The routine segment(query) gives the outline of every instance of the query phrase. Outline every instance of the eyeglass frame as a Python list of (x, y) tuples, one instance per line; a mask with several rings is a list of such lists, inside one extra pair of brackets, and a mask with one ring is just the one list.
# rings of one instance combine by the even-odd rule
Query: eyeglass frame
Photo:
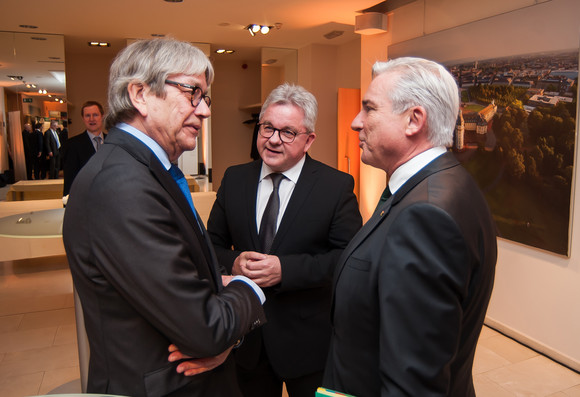
[[(211, 106), (211, 98), (207, 95), (204, 94), (202, 89), (198, 86), (194, 86), (166, 79), (165, 84), (176, 86), (184, 88), (191, 90), (191, 96), (190, 101), (192, 106), (195, 108), (200, 104), (202, 100), (205, 102), (208, 108)], [(199, 93), (199, 98), (197, 99), (197, 103), (194, 103), (195, 99), (196, 93)]]
[[(307, 131), (305, 132), (296, 132), (290, 129), (286, 128), (279, 129), (274, 127), (269, 123), (258, 123), (257, 125), (259, 128), (258, 132), (260, 136), (269, 140), (273, 137), (276, 132), (278, 132), (279, 138), (283, 143), (293, 143), (298, 135), (308, 135), (312, 133)], [(273, 130), (271, 134), (267, 136), (263, 134), (263, 127), (269, 127)], [(292, 135), (292, 139), (289, 141), (283, 139), (283, 133)]]

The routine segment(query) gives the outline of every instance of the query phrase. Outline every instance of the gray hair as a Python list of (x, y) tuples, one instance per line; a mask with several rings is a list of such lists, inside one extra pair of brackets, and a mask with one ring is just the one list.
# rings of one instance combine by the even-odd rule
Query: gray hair
[(391, 89), (386, 95), (392, 104), (393, 112), (400, 114), (414, 106), (421, 106), (426, 109), (427, 117), (427, 132), (429, 141), (435, 146), (450, 146), (453, 141), (453, 134), (459, 110), (459, 92), (457, 84), (454, 78), (442, 65), (426, 59), (410, 57), (403, 57), (384, 62), (376, 62), (373, 66), (372, 73), (374, 78), (383, 73), (388, 72), (399, 75)]
[(161, 98), (165, 98), (165, 81), (169, 75), (175, 74), (196, 75), (204, 75), (208, 86), (213, 82), (214, 70), (208, 58), (201, 50), (186, 42), (166, 38), (164, 39), (142, 40), (134, 42), (121, 51), (116, 57), (110, 69), (108, 97), (109, 112), (106, 117), (106, 127), (110, 128), (120, 122), (126, 122), (132, 120), (137, 112), (131, 101), (128, 91), (128, 84), (133, 83), (140, 83), (148, 85), (154, 94)]
[(315, 131), (315, 127), (318, 109), (317, 101), (314, 95), (301, 86), (287, 83), (284, 83), (273, 90), (269, 95), (263, 105), (261, 111), (259, 118), (261, 120), (268, 107), (273, 104), (284, 105), (288, 104), (296, 106), (302, 110), (304, 114), (303, 124), (307, 131), (307, 132), (311, 133)]

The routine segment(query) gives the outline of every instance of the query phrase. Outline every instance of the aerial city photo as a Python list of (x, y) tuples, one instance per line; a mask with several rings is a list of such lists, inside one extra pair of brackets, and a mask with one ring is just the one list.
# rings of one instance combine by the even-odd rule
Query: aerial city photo
[(461, 93), (461, 108), (455, 131), (453, 150), (458, 158), (475, 177), (485, 194), (494, 216), (501, 237), (562, 255), (569, 255), (569, 222), (575, 149), (579, 50), (575, 49), (556, 53), (541, 53), (503, 58), (480, 60), (447, 66), (457, 80)]

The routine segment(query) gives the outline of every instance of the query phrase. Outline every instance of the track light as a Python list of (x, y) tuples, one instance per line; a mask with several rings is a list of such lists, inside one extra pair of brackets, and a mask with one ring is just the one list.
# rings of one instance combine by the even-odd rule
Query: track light
[(254, 36), (259, 32), (265, 35), (269, 33), (270, 31), (274, 26), (261, 25), (255, 24), (249, 24), (251, 25), (247, 25), (244, 29), (248, 30), (251, 36)]

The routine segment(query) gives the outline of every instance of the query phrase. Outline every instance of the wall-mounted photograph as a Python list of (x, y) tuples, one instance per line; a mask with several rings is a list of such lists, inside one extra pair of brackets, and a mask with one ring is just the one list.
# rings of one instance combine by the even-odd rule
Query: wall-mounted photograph
[(455, 132), (453, 150), (457, 157), (477, 180), (487, 199), (495, 219), (500, 237), (563, 255), (569, 255), (570, 209), (575, 152), (577, 98), (578, 94), (578, 49), (574, 50), (481, 60), (446, 65), (455, 77), (460, 88), (461, 106)]

